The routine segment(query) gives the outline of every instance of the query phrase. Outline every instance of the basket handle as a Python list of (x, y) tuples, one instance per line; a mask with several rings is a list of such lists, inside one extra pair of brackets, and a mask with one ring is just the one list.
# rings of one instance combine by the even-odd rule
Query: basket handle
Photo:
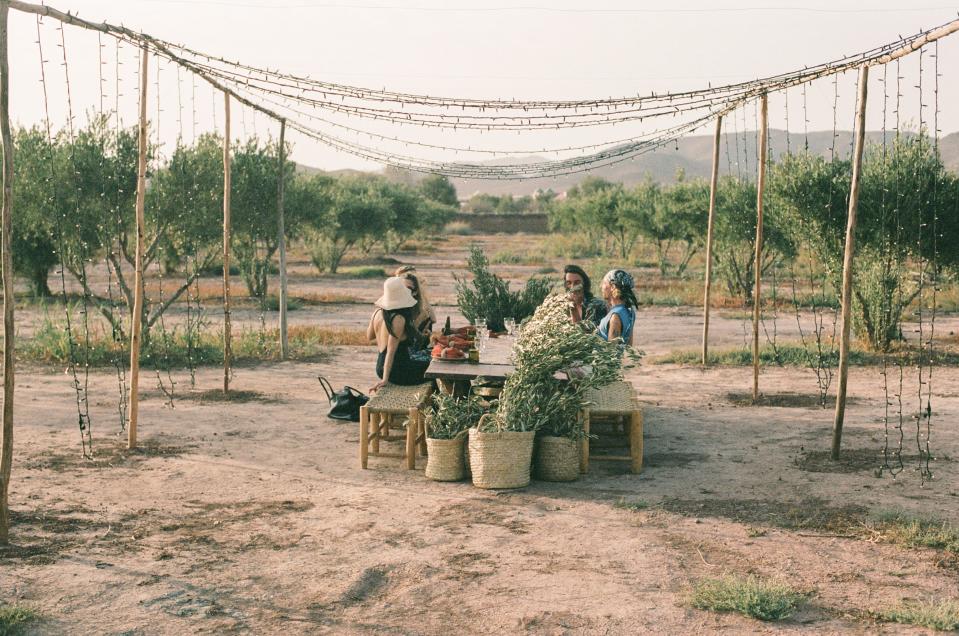
[(502, 427), (496, 417), (493, 413), (486, 413), (481, 416), (479, 421), (477, 425), (477, 431), (481, 430), (484, 423), (487, 418), (491, 418), (498, 423), (497, 424), (496, 428), (501, 431)]
[(318, 380), (320, 384), (327, 396), (328, 402), (332, 403), (333, 395), (334, 391), (327, 378), (323, 376), (318, 376)]

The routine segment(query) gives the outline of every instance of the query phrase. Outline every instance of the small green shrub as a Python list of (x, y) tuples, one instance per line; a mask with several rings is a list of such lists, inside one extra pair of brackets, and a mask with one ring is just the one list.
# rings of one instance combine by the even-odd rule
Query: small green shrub
[(743, 578), (728, 576), (722, 578), (701, 580), (694, 588), (691, 602), (693, 606), (699, 609), (724, 612), (737, 612), (750, 617), (765, 621), (777, 621), (790, 617), (805, 599), (805, 595), (794, 590), (785, 584), (766, 581), (753, 576)]
[[(761, 365), (806, 366), (815, 365), (817, 353), (812, 343), (807, 347), (797, 344), (781, 343), (774, 348), (767, 345), (760, 347), (760, 361)], [(752, 355), (751, 348), (740, 347), (724, 349), (710, 349), (708, 360), (709, 365), (734, 366), (748, 366), (752, 364)], [(676, 350), (664, 355), (655, 357), (650, 360), (653, 364), (701, 364), (702, 358), (701, 350), (697, 349)], [(882, 363), (882, 354), (856, 349), (851, 349), (848, 362), (854, 366), (878, 365)], [(959, 365), (959, 353), (943, 350), (936, 350), (933, 355), (933, 359), (936, 363), (944, 365)], [(905, 366), (916, 364), (920, 353), (918, 349), (905, 351), (902, 361)], [(824, 364), (835, 367), (838, 363), (839, 350), (824, 352)], [(923, 362), (928, 364), (928, 353), (923, 353)]]
[(959, 602), (952, 600), (917, 602), (905, 602), (893, 608), (875, 613), (877, 617), (881, 620), (903, 624), (915, 625), (941, 631), (959, 631)]
[[(177, 329), (165, 331), (155, 328), (150, 339), (141, 350), (140, 363), (146, 368), (172, 369), (192, 366), (219, 365), (223, 360), (223, 337), (221, 332), (204, 331), (195, 336), (191, 344), (184, 333)], [(294, 360), (321, 360), (329, 355), (329, 347), (339, 345), (366, 346), (370, 344), (364, 330), (299, 326), (289, 328), (290, 358)], [(17, 340), (17, 354), (20, 360), (47, 363), (64, 364), (70, 361), (69, 341), (63, 326), (47, 319), (36, 331), (33, 338)], [(249, 329), (234, 332), (232, 342), (233, 358), (238, 363), (249, 363), (277, 361), (281, 359), (278, 329), (255, 330)], [(100, 332), (90, 336), (89, 348), (84, 347), (82, 341), (75, 344), (75, 354), (78, 365), (87, 362), (92, 367), (110, 367), (118, 360), (124, 365), (129, 363), (128, 341), (118, 345)]]
[[(268, 296), (263, 303), (263, 309), (267, 311), (279, 311), (280, 307), (279, 298), (278, 296)], [(293, 311), (302, 309), (304, 305), (302, 299), (295, 297), (287, 297), (287, 311)]]
[(344, 277), (351, 278), (368, 279), (385, 278), (389, 276), (382, 267), (351, 267), (351, 268), (342, 268), (339, 273)]
[(544, 263), (546, 258), (541, 254), (525, 254), (519, 253), (509, 250), (499, 250), (492, 256), (491, 261), (494, 264), (517, 264), (532, 265)]
[(583, 234), (563, 234), (555, 233), (549, 235), (543, 243), (543, 252), (546, 256), (558, 258), (575, 259), (595, 258), (603, 256), (606, 251), (600, 241)]
[(0, 636), (15, 636), (22, 633), (28, 624), (37, 621), (41, 618), (40, 614), (36, 611), (30, 608), (18, 605), (4, 605), (0, 607)]
[(922, 547), (945, 550), (959, 555), (959, 529), (946, 522), (932, 519), (915, 517), (901, 512), (887, 512), (878, 514), (874, 529), (881, 533), (883, 540), (908, 547)]
[[(223, 265), (222, 260), (216, 260), (199, 269), (200, 277), (222, 277), (223, 273)], [(240, 276), (242, 272), (239, 266), (235, 263), (231, 262), (229, 272), (231, 276)]]
[(452, 221), (454, 222), (447, 223), (444, 228), (444, 233), (450, 235), (457, 235), (466, 236), (471, 235), (474, 233), (470, 224), (462, 221)]

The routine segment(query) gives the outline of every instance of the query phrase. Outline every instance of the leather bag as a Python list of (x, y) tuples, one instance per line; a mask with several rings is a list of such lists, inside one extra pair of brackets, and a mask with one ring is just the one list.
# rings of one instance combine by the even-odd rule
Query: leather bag
[(334, 390), (328, 379), (322, 376), (317, 376), (320, 384), (327, 396), (330, 406), (327, 416), (333, 419), (358, 422), (360, 407), (369, 401), (369, 396), (350, 386), (346, 386), (338, 391)]

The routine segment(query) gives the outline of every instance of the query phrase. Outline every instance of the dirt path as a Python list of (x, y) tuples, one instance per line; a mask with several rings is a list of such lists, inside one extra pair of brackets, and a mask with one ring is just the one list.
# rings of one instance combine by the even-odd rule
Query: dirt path
[[(427, 481), (422, 470), (404, 471), (397, 460), (373, 458), (367, 471), (358, 469), (356, 425), (327, 420), (316, 374), (366, 389), (372, 382), (375, 351), (370, 347), (338, 347), (325, 363), (289, 363), (236, 369), (233, 386), (251, 399), (225, 402), (202, 398), (221, 383), (219, 369), (201, 369), (193, 392), (186, 373), (177, 374), (179, 396), (171, 410), (147, 373), (141, 410), (141, 449), (130, 454), (117, 437), (117, 379), (106, 370), (90, 376), (96, 455), (93, 462), (80, 457), (74, 398), (67, 376), (46, 370), (20, 368), (12, 493), (14, 547), (0, 554), (0, 601), (34, 607), (45, 617), (30, 629), (36, 633), (155, 634), (213, 633), (366, 634), (534, 633), (538, 634), (729, 633), (925, 633), (918, 629), (877, 624), (867, 614), (905, 600), (959, 597), (959, 563), (938, 551), (885, 544), (861, 525), (879, 511), (905, 511), (959, 524), (959, 368), (938, 368), (934, 374), (933, 482), (919, 484), (912, 413), (919, 410), (914, 369), (905, 375), (904, 471), (896, 477), (875, 475), (887, 435), (893, 453), (899, 445), (899, 431), (885, 426), (883, 381), (876, 368), (853, 369), (842, 463), (826, 462), (833, 412), (816, 407), (816, 379), (805, 369), (764, 368), (760, 385), (772, 406), (739, 406), (752, 381), (747, 369), (643, 365), (628, 372), (644, 403), (646, 468), (641, 475), (625, 474), (621, 466), (593, 462), (591, 473), (573, 484), (534, 483), (519, 491), (498, 493)], [(701, 579), (730, 573), (782, 579), (811, 594), (803, 611), (784, 623), (771, 624), (689, 608), (690, 587)], [(306, 262), (294, 266), (293, 295), (337, 295), (357, 300), (291, 311), (291, 323), (363, 328), (382, 281), (313, 276)], [(652, 356), (699, 347), (701, 317), (697, 308), (643, 308), (636, 346)], [(456, 239), (443, 252), (402, 255), (426, 276), (441, 320), (448, 314), (458, 321), (452, 272), (461, 267), (470, 238)], [(711, 345), (718, 348), (743, 346), (744, 326), (736, 312), (718, 312)], [(529, 250), (528, 237), (478, 237), (491, 250)], [(519, 280), (557, 263), (499, 266), (496, 271)], [(776, 322), (777, 337), (787, 342), (799, 336), (794, 316)], [(940, 338), (955, 339), (959, 317), (946, 315), (937, 322)], [(259, 324), (260, 312), (246, 307), (233, 316), (240, 326)], [(20, 313), (26, 332), (38, 313)]]
[[(368, 471), (358, 469), (356, 428), (325, 419), (314, 376), (319, 372), (364, 387), (374, 354), (369, 348), (343, 348), (330, 362), (238, 369), (234, 386), (263, 394), (255, 401), (226, 403), (179, 399), (171, 411), (156, 391), (148, 392), (141, 415), (144, 450), (130, 455), (115, 444), (114, 380), (106, 373), (91, 378), (98, 459), (92, 463), (79, 458), (68, 384), (63, 376), (35, 373), (22, 378), (13, 491), (15, 550), (0, 561), (2, 600), (33, 605), (46, 616), (37, 633), (183, 634), (232, 631), (262, 633), (665, 633), (714, 631), (874, 633), (885, 628), (856, 617), (902, 600), (959, 594), (959, 569), (935, 552), (833, 536), (822, 527), (828, 521), (880, 509), (904, 509), (959, 520), (956, 419), (959, 412), (959, 371), (942, 369), (937, 375), (936, 435), (936, 480), (922, 488), (914, 471), (879, 479), (872, 474), (872, 461), (843, 473), (802, 470), (804, 452), (828, 449), (831, 412), (815, 408), (736, 407), (726, 394), (749, 389), (745, 370), (645, 366), (630, 372), (646, 406), (646, 470), (640, 476), (594, 462), (594, 472), (573, 484), (534, 483), (522, 491), (496, 494), (460, 484), (435, 484), (387, 459), (373, 459)], [(717, 615), (688, 608), (686, 601), (692, 582), (726, 572), (780, 577), (814, 594), (809, 606), (785, 624), (767, 625), (732, 615)], [(851, 456), (881, 450), (883, 433), (875, 370), (855, 370), (846, 441)], [(766, 392), (810, 392), (815, 383), (801, 371), (775, 369), (763, 373)], [(201, 387), (217, 386), (218, 372), (205, 369), (198, 378)], [(822, 469), (812, 456), (805, 467)]]

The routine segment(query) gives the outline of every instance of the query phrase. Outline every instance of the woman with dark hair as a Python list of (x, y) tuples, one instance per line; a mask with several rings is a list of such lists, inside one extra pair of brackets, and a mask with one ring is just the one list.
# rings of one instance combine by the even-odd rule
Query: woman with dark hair
[(564, 269), (564, 286), (572, 303), (571, 318), (574, 323), (586, 321), (596, 325), (607, 314), (607, 308), (603, 300), (592, 295), (590, 278), (582, 268), (573, 264), (569, 264)]
[(609, 303), (610, 308), (608, 313), (600, 323), (598, 333), (603, 339), (608, 341), (620, 339), (624, 345), (633, 345), (633, 328), (635, 324), (637, 301), (634, 291), (634, 284), (633, 277), (622, 269), (616, 269), (609, 272), (604, 276), (601, 287), (604, 299)]
[(416, 302), (404, 279), (399, 277), (390, 277), (384, 283), (383, 294), (375, 303), (376, 309), (371, 317), (366, 336), (372, 341), (376, 341), (378, 352), (376, 372), (381, 381), (368, 390), (373, 393), (389, 382), (401, 385), (410, 385), (422, 383), (424, 374), (429, 364), (428, 360), (424, 361), (412, 359), (410, 355), (410, 345), (415, 337), (413, 312)]

